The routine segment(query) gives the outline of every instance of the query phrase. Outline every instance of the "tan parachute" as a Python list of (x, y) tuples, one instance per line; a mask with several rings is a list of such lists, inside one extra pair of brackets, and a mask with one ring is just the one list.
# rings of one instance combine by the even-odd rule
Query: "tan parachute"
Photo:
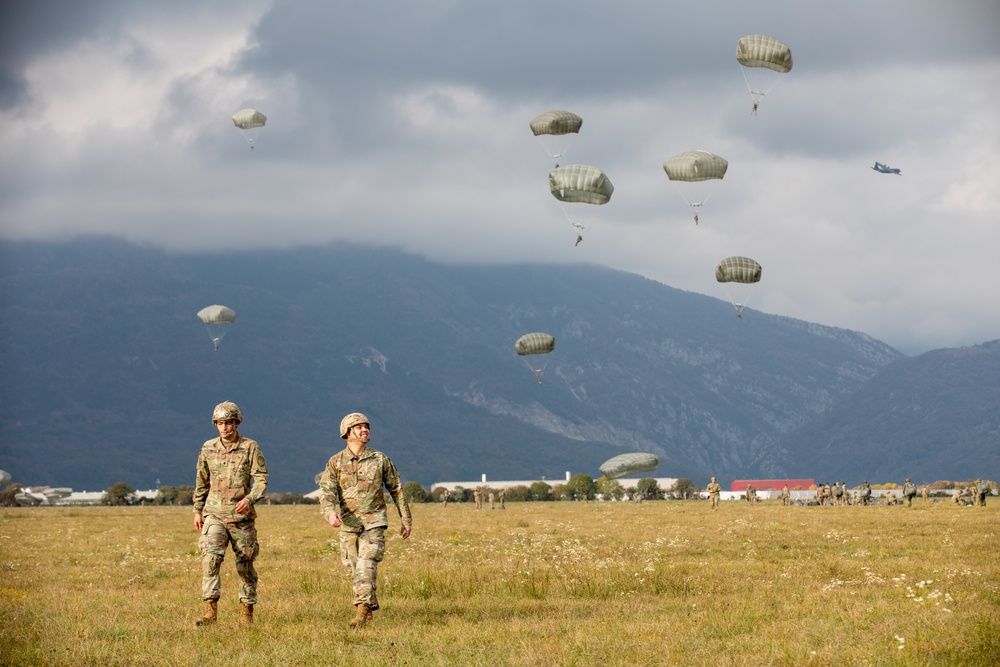
[(746, 286), (751, 285), (760, 281), (762, 270), (761, 265), (751, 258), (740, 256), (734, 256), (722, 260), (716, 268), (716, 278), (718, 282), (722, 283), (728, 297), (736, 309), (738, 318), (742, 320), (742, 310), (746, 303), (749, 290)]
[[(525, 357), (526, 356), (551, 353), (554, 349), (555, 345), (555, 338), (549, 334), (540, 332), (526, 333), (515, 342), (515, 350), (519, 356)], [(540, 368), (535, 368), (528, 363), (527, 359), (523, 359), (526, 366), (535, 374), (539, 384), (542, 384), (542, 375), (550, 360), (546, 357), (545, 364)]]
[(571, 112), (563, 110), (552, 110), (539, 115), (531, 120), (529, 124), (533, 134), (537, 137), (543, 149), (558, 168), (560, 159), (565, 153), (575, 135), (579, 133), (583, 121), (581, 117)]
[(745, 36), (738, 41), (736, 51), (736, 58), (741, 67), (752, 101), (752, 114), (756, 115), (758, 106), (763, 97), (774, 89), (782, 75), (791, 71), (793, 64), (791, 50), (786, 44), (770, 36), (757, 34)]
[(720, 156), (701, 150), (682, 152), (670, 158), (663, 163), (663, 168), (669, 179), (694, 213), (694, 220), (697, 225), (701, 208), (713, 194), (718, 181), (723, 180), (728, 168), (728, 161)]
[(266, 125), (267, 117), (262, 113), (252, 108), (248, 108), (238, 111), (232, 115), (232, 120), (235, 126), (241, 131), (251, 150), (254, 150), (256, 140), (260, 130)]
[(610, 480), (634, 473), (651, 471), (657, 468), (659, 464), (658, 456), (648, 453), (635, 452), (618, 455), (604, 462), (599, 468), (604, 477)]
[(230, 327), (236, 318), (236, 313), (231, 309), (222, 305), (211, 305), (200, 310), (197, 314), (197, 316), (205, 326), (216, 350), (218, 350), (221, 340), (228, 331)]
[(549, 174), (550, 193), (560, 202), (560, 207), (577, 233), (576, 245), (582, 241), (582, 231), (594, 214), (593, 209), (585, 210), (575, 207), (573, 216), (564, 204), (584, 204), (590, 206), (600, 206), (609, 202), (614, 191), (612, 183), (600, 169), (587, 165), (577, 164), (554, 168)]

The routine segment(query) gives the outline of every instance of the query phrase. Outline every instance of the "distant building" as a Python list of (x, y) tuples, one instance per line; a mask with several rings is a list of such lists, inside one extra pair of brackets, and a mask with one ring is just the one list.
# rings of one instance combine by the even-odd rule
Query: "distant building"
[(758, 491), (765, 490), (775, 490), (780, 491), (786, 484), (791, 491), (797, 487), (805, 490), (816, 487), (816, 482), (812, 479), (764, 479), (762, 480), (734, 480), (731, 485), (731, 490), (735, 492), (745, 492), (748, 486), (751, 485)]

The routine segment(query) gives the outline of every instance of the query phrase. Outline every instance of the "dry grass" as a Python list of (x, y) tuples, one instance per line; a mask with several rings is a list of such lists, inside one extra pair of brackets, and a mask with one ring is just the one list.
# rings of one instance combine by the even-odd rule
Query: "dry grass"
[(372, 627), (350, 632), (349, 586), (332, 543), (334, 536), (313, 506), (262, 506), (258, 523), (263, 549), (257, 563), (261, 578), (256, 625), (249, 633), (238, 628), (237, 580), (230, 552), (224, 565), (220, 623), (197, 630), (192, 621), (200, 612), (200, 572), (190, 508), (46, 508), (0, 509), (0, 662), (9, 665), (759, 665), (993, 665), (1000, 654), (1000, 505), (976, 508), (917, 502), (914, 507), (822, 508), (726, 503), (714, 514), (704, 502), (590, 503), (510, 503), (506, 511), (479, 511), (468, 505), (415, 505), (415, 534), (406, 543), (393, 532), (380, 573), (380, 610)]

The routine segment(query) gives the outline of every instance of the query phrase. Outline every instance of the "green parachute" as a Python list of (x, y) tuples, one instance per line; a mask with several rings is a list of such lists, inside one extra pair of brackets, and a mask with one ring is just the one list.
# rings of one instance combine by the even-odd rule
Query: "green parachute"
[(728, 168), (728, 160), (707, 151), (697, 150), (680, 153), (663, 162), (663, 168), (669, 179), (694, 213), (694, 222), (698, 224), (700, 210), (712, 195), (716, 186), (724, 177)]
[(577, 246), (582, 240), (582, 231), (594, 215), (593, 209), (586, 211), (576, 208), (572, 216), (565, 204), (585, 204), (589, 206), (599, 206), (608, 203), (614, 191), (614, 187), (604, 172), (593, 166), (577, 164), (554, 168), (549, 174), (550, 192), (558, 201), (565, 215), (577, 232)]
[(734, 256), (722, 260), (716, 268), (716, 278), (718, 282), (722, 283), (728, 298), (736, 309), (738, 319), (742, 319), (742, 311), (749, 295), (749, 286), (760, 281), (762, 269), (760, 264), (751, 258), (740, 256)]
[(233, 124), (241, 131), (251, 150), (254, 150), (256, 140), (259, 134), (260, 129), (266, 125), (267, 117), (262, 113), (252, 108), (248, 108), (236, 112), (232, 117)]
[(657, 468), (659, 464), (659, 458), (653, 454), (636, 452), (618, 455), (604, 462), (599, 468), (604, 477), (610, 480), (622, 477), (629, 474), (651, 471)]
[(583, 121), (581, 117), (571, 112), (562, 110), (552, 110), (539, 115), (531, 120), (529, 124), (533, 134), (537, 137), (547, 155), (554, 161), (554, 165), (558, 167), (559, 160), (565, 153), (575, 135), (579, 133)]
[(197, 316), (205, 326), (216, 350), (218, 350), (220, 342), (229, 329), (236, 317), (235, 311), (223, 305), (211, 305), (200, 310), (197, 314)]
[[(540, 332), (526, 333), (515, 342), (515, 350), (519, 356), (525, 357), (526, 356), (551, 353), (554, 349), (555, 345), (555, 338), (549, 334)], [(545, 364), (540, 368), (536, 368), (529, 364), (527, 359), (523, 359), (526, 366), (535, 374), (539, 384), (542, 384), (542, 375), (550, 360), (546, 357)]]
[(751, 113), (755, 116), (760, 102), (765, 95), (772, 91), (780, 80), (781, 76), (791, 71), (793, 64), (791, 51), (788, 45), (772, 37), (765, 35), (748, 35), (737, 41), (736, 58), (741, 67), (753, 104)]

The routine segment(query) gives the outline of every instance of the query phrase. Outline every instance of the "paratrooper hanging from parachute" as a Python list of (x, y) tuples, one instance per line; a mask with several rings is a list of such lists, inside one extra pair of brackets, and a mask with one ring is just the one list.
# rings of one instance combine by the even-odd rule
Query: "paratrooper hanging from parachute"
[[(515, 350), (519, 356), (525, 357), (525, 356), (541, 354), (549, 354), (554, 350), (555, 344), (555, 338), (549, 334), (540, 332), (535, 332), (522, 335), (515, 343)], [(522, 359), (525, 364), (536, 376), (538, 383), (542, 384), (542, 376), (549, 362), (549, 358), (546, 357), (544, 365), (540, 368), (535, 368), (529, 363), (527, 359)]]
[(742, 320), (742, 310), (745, 306), (749, 292), (749, 286), (760, 281), (762, 270), (761, 265), (751, 258), (739, 256), (723, 259), (716, 268), (716, 280), (722, 283), (728, 297), (736, 310), (738, 319)]
[(550, 192), (557, 200), (568, 220), (577, 232), (576, 246), (583, 240), (582, 231), (595, 213), (593, 208), (586, 212), (577, 208), (572, 216), (564, 204), (583, 204), (589, 206), (600, 206), (608, 203), (614, 191), (614, 187), (603, 171), (593, 166), (577, 164), (557, 167), (549, 173)]
[(205, 326), (217, 352), (219, 345), (222, 339), (229, 329), (236, 317), (236, 312), (226, 306), (218, 305), (212, 305), (204, 308), (197, 313), (197, 317)]
[(747, 35), (737, 42), (736, 58), (740, 66), (752, 99), (752, 115), (756, 115), (759, 104), (764, 96), (773, 90), (780, 80), (780, 75), (787, 74), (792, 69), (793, 61), (790, 47), (769, 35)]
[(700, 210), (714, 192), (715, 188), (724, 177), (728, 168), (728, 161), (707, 151), (698, 150), (684, 152), (670, 158), (662, 164), (665, 173), (694, 213), (694, 223), (698, 224)]
[(560, 159), (565, 153), (575, 135), (579, 133), (583, 121), (581, 117), (571, 112), (562, 110), (553, 110), (544, 113), (531, 120), (529, 125), (533, 133), (538, 139), (543, 149), (553, 162), (555, 167), (559, 166)]
[(264, 114), (251, 108), (238, 111), (232, 116), (232, 120), (235, 126), (240, 130), (252, 151), (255, 149), (255, 142), (259, 134), (260, 129), (266, 125), (267, 118)]

